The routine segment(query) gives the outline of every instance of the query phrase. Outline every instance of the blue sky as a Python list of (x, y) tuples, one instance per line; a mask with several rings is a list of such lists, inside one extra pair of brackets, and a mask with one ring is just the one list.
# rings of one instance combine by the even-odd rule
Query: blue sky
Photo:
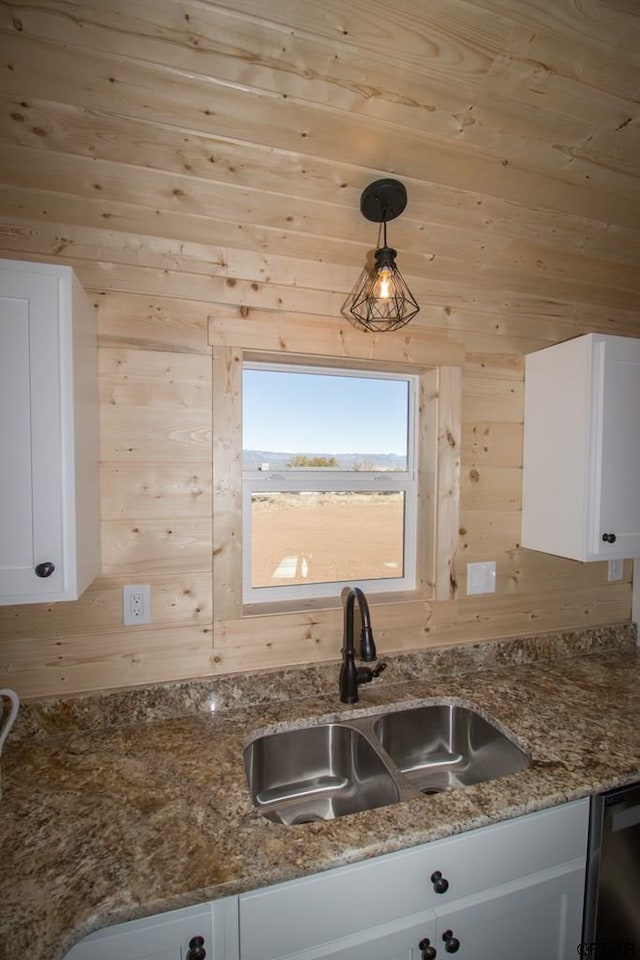
[(333, 453), (370, 453), (407, 455), (407, 427), (408, 385), (406, 381), (352, 376), (343, 376), (245, 369), (243, 375), (243, 448), (297, 453), (304, 452)]

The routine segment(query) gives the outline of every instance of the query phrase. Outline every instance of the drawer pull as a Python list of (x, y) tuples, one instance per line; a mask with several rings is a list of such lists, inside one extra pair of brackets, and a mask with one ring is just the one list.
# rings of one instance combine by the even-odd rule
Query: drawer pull
[(434, 891), (438, 894), (445, 894), (449, 887), (449, 883), (446, 878), (443, 877), (441, 871), (436, 871), (431, 875), (430, 879), (433, 885)]
[(206, 956), (206, 952), (204, 948), (204, 938), (201, 936), (194, 936), (189, 943), (189, 949), (186, 956), (186, 960), (205, 960)]
[(445, 951), (449, 953), (453, 953), (457, 952), (460, 946), (460, 942), (453, 934), (451, 930), (447, 930), (443, 932), (442, 938), (445, 943)]
[(433, 960), (437, 957), (437, 953), (436, 949), (432, 946), (428, 938), (425, 938), (420, 941), (418, 946), (422, 953), (422, 960)]

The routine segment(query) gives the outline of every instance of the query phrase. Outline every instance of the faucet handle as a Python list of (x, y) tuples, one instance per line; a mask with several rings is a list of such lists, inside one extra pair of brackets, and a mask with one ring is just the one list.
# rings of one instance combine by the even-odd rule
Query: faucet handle
[(370, 682), (374, 679), (378, 677), (387, 666), (386, 662), (379, 662), (374, 669), (363, 667), (358, 667), (356, 670), (356, 681), (357, 685)]

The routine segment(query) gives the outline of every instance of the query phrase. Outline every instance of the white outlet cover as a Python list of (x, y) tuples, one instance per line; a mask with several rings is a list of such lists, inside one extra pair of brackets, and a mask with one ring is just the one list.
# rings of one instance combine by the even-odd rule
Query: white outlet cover
[(137, 585), (128, 585), (123, 587), (123, 624), (127, 626), (135, 625), (148, 624), (151, 622), (151, 609), (150, 584), (139, 584)]
[(492, 561), (467, 564), (467, 595), (494, 593), (496, 588), (496, 563)]

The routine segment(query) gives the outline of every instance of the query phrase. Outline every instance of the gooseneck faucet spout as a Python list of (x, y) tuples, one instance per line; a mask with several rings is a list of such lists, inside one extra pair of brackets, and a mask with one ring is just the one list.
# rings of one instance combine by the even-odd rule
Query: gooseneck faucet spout
[(342, 702), (352, 704), (358, 702), (358, 685), (370, 681), (379, 675), (387, 665), (381, 662), (373, 669), (356, 667), (355, 660), (354, 625), (354, 609), (357, 601), (360, 614), (361, 626), (359, 659), (365, 662), (375, 661), (377, 656), (371, 623), (369, 607), (364, 593), (359, 587), (346, 587), (342, 593), (344, 612), (344, 625), (342, 655), (342, 665), (340, 673), (340, 698)]

